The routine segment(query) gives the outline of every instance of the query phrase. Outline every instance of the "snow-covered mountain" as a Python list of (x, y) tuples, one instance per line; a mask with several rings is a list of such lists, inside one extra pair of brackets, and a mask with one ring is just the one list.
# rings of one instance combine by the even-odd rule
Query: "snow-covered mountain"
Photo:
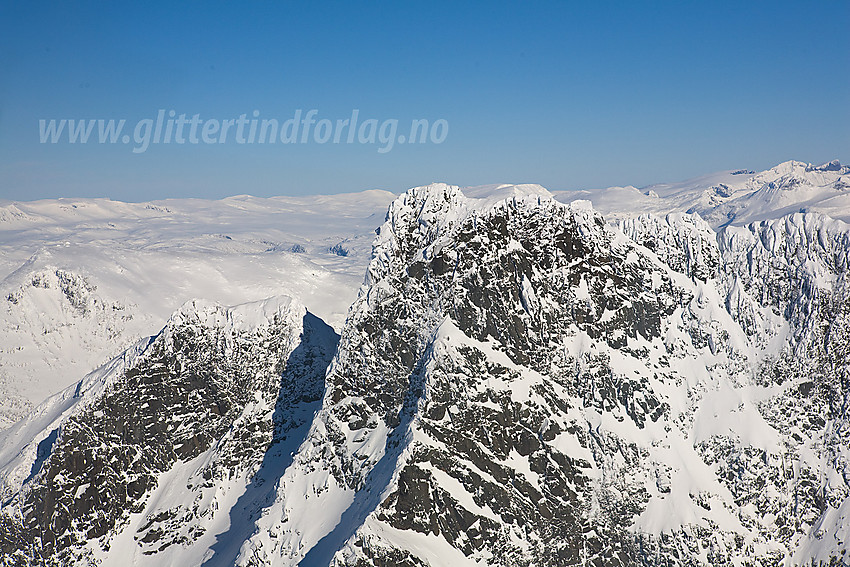
[[(277, 298), (226, 308), (202, 300), (184, 304), (161, 330), (38, 407), (0, 435), (0, 550), (9, 564), (314, 566), (457, 565), (850, 565), (850, 318), (850, 227), (840, 206), (848, 170), (836, 163), (813, 167), (791, 162), (760, 174), (735, 172), (688, 184), (645, 189), (647, 202), (668, 202), (661, 216), (635, 198), (615, 207), (617, 188), (591, 194), (594, 204), (528, 184), (469, 188), (436, 184), (409, 190), (392, 203), (372, 245), (365, 278), (343, 324), (328, 326), (307, 298)], [(710, 194), (721, 182), (727, 187), (714, 202)]]
[(817, 212), (850, 223), (850, 166), (842, 165), (835, 160), (819, 166), (795, 161), (785, 162), (765, 171), (757, 173), (749, 170), (737, 170), (722, 172), (678, 183), (657, 184), (639, 189), (632, 186), (589, 191), (556, 193), (557, 198), (568, 201), (580, 198), (591, 200), (596, 208), (609, 218), (619, 218), (641, 212), (664, 215), (670, 212), (697, 213), (715, 229), (730, 225), (740, 226), (757, 221), (773, 219), (796, 212)]
[(4, 508), (0, 530), (0, 551), (10, 563), (131, 565), (198, 564), (214, 550), (225, 552), (232, 543), (223, 533), (241, 542), (242, 523), (260, 502), (288, 464), (322, 399), (324, 374), (338, 340), (335, 331), (292, 299), (280, 297), (228, 309), (194, 301), (182, 307), (159, 333), (38, 407), (32, 414), (6, 431), (0, 446)]

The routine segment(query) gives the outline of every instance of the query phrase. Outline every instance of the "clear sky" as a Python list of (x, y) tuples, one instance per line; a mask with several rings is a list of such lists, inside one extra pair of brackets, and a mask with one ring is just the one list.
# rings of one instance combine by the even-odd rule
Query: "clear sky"
[[(1, 2), (0, 7), (0, 199), (101, 196), (136, 201), (168, 197), (329, 193), (377, 188), (396, 191), (438, 180), (460, 185), (531, 182), (557, 190), (674, 181), (724, 169), (763, 169), (789, 159), (816, 162), (850, 158), (850, 2), (478, 2), (347, 3), (325, 2), (96, 2)], [(298, 111), (318, 110), (312, 120), (329, 120), (319, 137), (314, 123), (305, 143), (237, 143), (234, 129), (218, 144), (224, 121), (244, 115), (283, 123)], [(443, 124), (421, 143), (382, 143), (368, 127), (350, 143), (342, 129), (335, 145), (329, 127), (357, 111), (379, 126), (398, 120), (397, 136), (406, 135), (414, 118)], [(87, 143), (69, 143), (67, 135), (42, 144), (39, 120), (126, 120), (116, 143), (97, 143), (97, 125)], [(196, 143), (189, 142), (187, 124), (182, 144), (163, 142), (168, 112), (198, 118)], [(164, 110), (159, 143), (152, 142), (158, 110)], [(209, 122), (209, 144), (198, 138)]]

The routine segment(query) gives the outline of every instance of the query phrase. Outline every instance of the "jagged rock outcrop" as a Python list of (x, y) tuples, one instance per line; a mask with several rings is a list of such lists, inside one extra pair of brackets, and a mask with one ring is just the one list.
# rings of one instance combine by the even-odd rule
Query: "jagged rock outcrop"
[[(697, 216), (641, 217), (611, 228), (586, 203), (564, 206), (537, 195), (484, 206), (446, 185), (411, 190), (393, 205), (377, 239), (366, 286), (350, 315), (328, 381), (324, 407), (305, 445), (281, 481), (277, 501), (239, 557), (243, 565), (274, 564), (411, 565), (482, 561), (492, 565), (777, 564), (784, 559), (840, 564), (846, 540), (839, 513), (845, 502), (842, 372), (847, 363), (846, 340), (834, 329), (832, 344), (800, 337), (830, 325), (839, 311), (823, 311), (812, 324), (810, 296), (827, 297), (803, 275), (816, 263), (838, 283), (846, 274), (847, 228), (823, 221), (823, 252), (788, 226), (782, 230), (794, 247), (765, 248), (756, 236), (745, 251), (734, 228), (718, 236)], [(819, 397), (832, 404), (831, 421), (823, 420), (825, 403), (808, 403), (809, 377), (816, 372), (828, 376), (829, 388)], [(783, 369), (805, 345), (823, 345), (823, 357), (805, 355), (792, 375)], [(828, 292), (831, 307), (846, 301), (843, 283)], [(804, 216), (781, 220), (794, 226), (818, 221)], [(313, 523), (309, 510), (326, 509), (329, 517)], [(808, 444), (795, 440), (802, 422)], [(766, 257), (771, 274), (758, 268)], [(764, 286), (774, 291), (752, 298)], [(740, 231), (760, 233), (757, 225)]]
[[(99, 562), (127, 565), (126, 543), (119, 543), (125, 531), (136, 548), (134, 555), (149, 555), (197, 543), (217, 516), (229, 514), (219, 506), (242, 480), (243, 488), (289, 436), (296, 435), (308, 423), (322, 395), (324, 373), (336, 342), (334, 331), (286, 297), (229, 309), (215, 305), (191, 303), (182, 308), (129, 366), (101, 377), (102, 384), (81, 401), (57, 423), (49, 437), (48, 455), (33, 463), (30, 476), (3, 509), (0, 549), (10, 564), (95, 564)], [(156, 497), (163, 491), (177, 493), (171, 498)]]

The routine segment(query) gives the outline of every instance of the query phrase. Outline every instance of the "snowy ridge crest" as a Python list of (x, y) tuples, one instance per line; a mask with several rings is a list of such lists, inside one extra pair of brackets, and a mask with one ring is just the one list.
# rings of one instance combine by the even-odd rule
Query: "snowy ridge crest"
[(262, 327), (303, 316), (303, 308), (294, 303), (292, 298), (285, 296), (277, 296), (263, 300), (230, 307), (226, 307), (212, 301), (195, 299), (188, 301), (170, 317), (166, 324), (166, 328), (190, 324), (197, 324), (212, 328), (219, 328), (228, 333), (246, 333), (255, 332)]

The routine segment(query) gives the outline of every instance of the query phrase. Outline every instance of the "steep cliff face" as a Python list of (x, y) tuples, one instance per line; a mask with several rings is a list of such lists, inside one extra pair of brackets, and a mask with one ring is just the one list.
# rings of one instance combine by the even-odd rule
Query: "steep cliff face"
[[(1, 550), (9, 560), (72, 564), (97, 563), (124, 565), (131, 563), (161, 564), (162, 558), (186, 556), (187, 547), (202, 552), (216, 542), (216, 528), (225, 528), (237, 498), (250, 499), (258, 482), (279, 466), (298, 445), (323, 393), (323, 376), (337, 339), (332, 330), (287, 297), (226, 309), (216, 305), (192, 303), (183, 307), (129, 365), (121, 365), (99, 375), (98, 384), (82, 383), (71, 396), (73, 406), (53, 421), (50, 433), (39, 444), (29, 477), (4, 507)], [(61, 395), (47, 405), (67, 408), (69, 395)], [(28, 466), (29, 460), (13, 462), (6, 470)]]
[(305, 445), (281, 481), (277, 501), (239, 557), (242, 564), (303, 564), (412, 565), (483, 561), (489, 564), (777, 564), (784, 558), (841, 563), (846, 540), (843, 516), (847, 483), (844, 472), (847, 341), (845, 336), (847, 227), (821, 217), (801, 215), (716, 235), (697, 215), (644, 216), (610, 227), (584, 202), (563, 206), (538, 195), (516, 196), (495, 205), (465, 198), (456, 187), (433, 186), (409, 191), (393, 205), (377, 239), (366, 287), (353, 307), (328, 378), (324, 405)]
[[(725, 410), (718, 411), (714, 423), (727, 422), (719, 429), (712, 427), (693, 441), (701, 456), (730, 491), (751, 535), (756, 533), (776, 550), (766, 555), (793, 564), (808, 564), (812, 561), (838, 565), (849, 560), (846, 553), (850, 543), (846, 513), (848, 509), (848, 396), (850, 357), (848, 271), (850, 264), (850, 226), (819, 214), (794, 214), (784, 218), (723, 229), (716, 237), (681, 245), (682, 225), (694, 222), (679, 215), (669, 215), (665, 221), (647, 216), (620, 224), (633, 239), (653, 248), (663, 233), (660, 256), (671, 266), (683, 266), (680, 253), (690, 247), (699, 254), (707, 247), (719, 251), (719, 269), (714, 279), (725, 307), (745, 336), (749, 351), (746, 369), (747, 379), (724, 395)], [(748, 405), (770, 427), (753, 439)], [(665, 247), (677, 240), (671, 251)]]
[(636, 215), (609, 224), (587, 202), (557, 203), (539, 186), (508, 186), (466, 195), (456, 187), (439, 184), (409, 190), (392, 204), (373, 246), (367, 277), (339, 337), (302, 307), (281, 300), (230, 309), (187, 305), (158, 336), (80, 385), (80, 402), (69, 393), (51, 402), (53, 421), (36, 415), (6, 436), (0, 457), (15, 453), (11, 439), (30, 440), (4, 470), (2, 548), (15, 561), (153, 565), (358, 565), (838, 565), (850, 563), (850, 421), (847, 414), (850, 373), (850, 226), (820, 214), (802, 213), (716, 232), (698, 214)]

